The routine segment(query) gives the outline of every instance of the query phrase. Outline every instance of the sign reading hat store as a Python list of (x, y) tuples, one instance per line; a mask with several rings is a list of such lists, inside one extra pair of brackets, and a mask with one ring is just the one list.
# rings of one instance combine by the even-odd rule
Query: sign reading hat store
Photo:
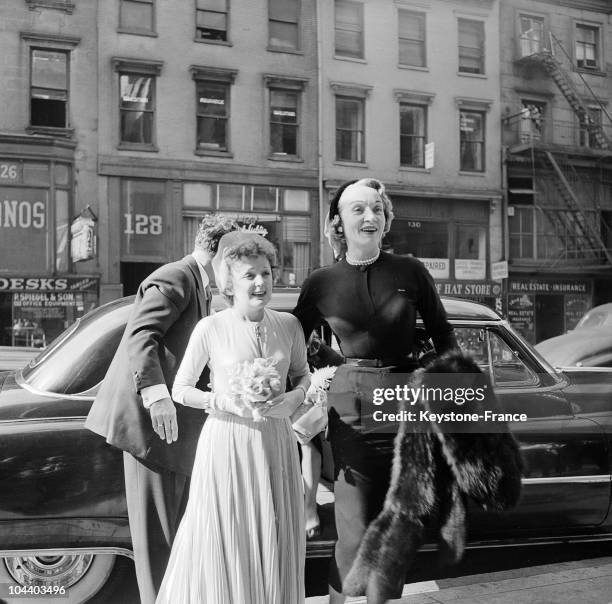
[(47, 265), (48, 235), (48, 191), (43, 189), (12, 187), (0, 187), (0, 256), (2, 264), (2, 269), (26, 271), (31, 270), (40, 270)]

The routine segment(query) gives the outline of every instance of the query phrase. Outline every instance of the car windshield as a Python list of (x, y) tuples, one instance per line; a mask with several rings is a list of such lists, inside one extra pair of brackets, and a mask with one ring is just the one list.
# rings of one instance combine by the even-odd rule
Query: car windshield
[(131, 299), (121, 299), (96, 309), (78, 321), (55, 339), (49, 347), (22, 371), (23, 380), (33, 388), (40, 391), (61, 394), (79, 394), (89, 391), (101, 382), (110, 364), (124, 331), (131, 308)]
[(586, 314), (576, 327), (578, 328), (593, 328), (605, 326), (612, 326), (612, 313), (608, 312), (594, 312)]

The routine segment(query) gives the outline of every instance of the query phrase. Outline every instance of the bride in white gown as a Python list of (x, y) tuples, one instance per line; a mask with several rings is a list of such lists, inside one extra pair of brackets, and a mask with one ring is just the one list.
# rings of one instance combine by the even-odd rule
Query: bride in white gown
[[(210, 414), (201, 433), (195, 459), (187, 507), (176, 537), (157, 603), (180, 604), (302, 604), (304, 600), (305, 537), (302, 481), (295, 438), (289, 417), (303, 401), (309, 381), (304, 335), (297, 319), (293, 315), (266, 309), (272, 290), (272, 270), (275, 254), (272, 244), (259, 235), (236, 231), (221, 238), (217, 257), (213, 263), (219, 285), (231, 304), (230, 308), (201, 320), (195, 328), (175, 380), (172, 395), (178, 403), (205, 408)], [(237, 364), (259, 357), (273, 357), (281, 377), (282, 393), (266, 408), (262, 421), (255, 421), (250, 411), (230, 393), (228, 374)], [(196, 389), (195, 385), (206, 363), (210, 366), (213, 396)], [(294, 388), (285, 394), (284, 387), (288, 375)]]

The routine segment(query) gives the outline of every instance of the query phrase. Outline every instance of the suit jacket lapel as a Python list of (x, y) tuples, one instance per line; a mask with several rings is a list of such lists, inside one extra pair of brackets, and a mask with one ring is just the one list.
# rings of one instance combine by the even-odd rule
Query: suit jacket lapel
[(188, 255), (183, 260), (186, 262), (194, 276), (196, 281), (196, 291), (198, 299), (199, 312), (201, 317), (208, 316), (210, 308), (210, 302), (206, 290), (210, 290), (210, 288), (204, 286), (202, 280), (198, 263), (192, 255)]

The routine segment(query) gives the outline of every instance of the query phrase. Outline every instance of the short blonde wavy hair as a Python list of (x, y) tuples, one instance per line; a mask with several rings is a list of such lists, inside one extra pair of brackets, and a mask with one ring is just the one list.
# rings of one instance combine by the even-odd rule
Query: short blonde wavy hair
[(379, 195), (383, 204), (383, 210), (385, 217), (385, 226), (383, 232), (383, 238), (390, 230), (394, 215), (392, 202), (386, 192), (385, 185), (380, 180), (372, 178), (364, 178), (345, 182), (336, 190), (333, 197), (330, 202), (330, 206), (329, 211), (325, 219), (324, 232), (334, 252), (335, 257), (339, 258), (344, 256), (347, 248), (342, 228), (339, 228), (342, 224), (339, 212), (339, 205), (342, 195), (348, 186), (355, 185), (360, 185), (374, 189)]

